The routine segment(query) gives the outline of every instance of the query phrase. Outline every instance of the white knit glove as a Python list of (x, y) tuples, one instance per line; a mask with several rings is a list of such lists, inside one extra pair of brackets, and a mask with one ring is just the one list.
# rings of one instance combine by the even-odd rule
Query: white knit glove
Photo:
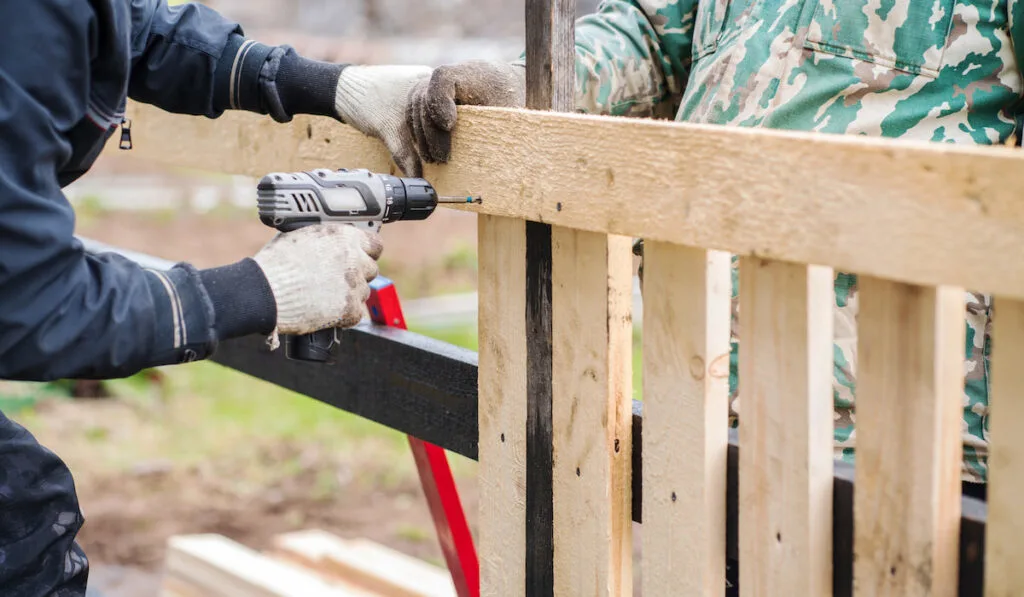
[(384, 247), (376, 234), (364, 232), (351, 225), (320, 224), (305, 227), (276, 236), (253, 257), (266, 276), (277, 305), (277, 326), (271, 338), (271, 346), (276, 346), (277, 334), (300, 335), (330, 328), (355, 326), (361, 320), (363, 305), (370, 294), (368, 282), (378, 275), (377, 261)]
[(406, 176), (417, 177), (422, 176), (422, 166), (415, 149), (413, 134), (405, 114), (410, 91), (416, 83), (430, 77), (432, 69), (426, 66), (363, 66), (353, 65), (345, 68), (339, 77), (335, 99), (335, 108), (339, 119), (367, 135), (375, 137), (383, 141), (397, 164)]

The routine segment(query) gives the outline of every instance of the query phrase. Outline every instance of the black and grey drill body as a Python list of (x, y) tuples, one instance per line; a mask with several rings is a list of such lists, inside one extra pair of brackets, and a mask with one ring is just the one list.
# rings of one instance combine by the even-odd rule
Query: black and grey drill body
[[(424, 220), (430, 216), (438, 203), (473, 203), (481, 200), (473, 197), (439, 197), (433, 187), (423, 178), (402, 178), (363, 169), (347, 170), (316, 169), (308, 172), (269, 173), (260, 180), (257, 187), (257, 201), (259, 217), (264, 224), (285, 233), (310, 225), (325, 223), (349, 224), (377, 233), (385, 222)], [(310, 335), (284, 338), (286, 354), (290, 359), (325, 362), (330, 360), (330, 352), (336, 341), (334, 330), (324, 330)]]

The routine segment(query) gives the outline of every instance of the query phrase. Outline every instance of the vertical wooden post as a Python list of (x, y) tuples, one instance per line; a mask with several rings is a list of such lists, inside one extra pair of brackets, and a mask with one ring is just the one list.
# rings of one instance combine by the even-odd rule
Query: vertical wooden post
[(644, 519), (642, 579), (644, 594), (721, 597), (725, 579), (726, 524), (726, 482), (728, 443), (728, 413), (729, 339), (731, 282), (729, 254), (647, 241), (644, 250), (644, 348), (643, 515)]
[[(544, 567), (541, 558), (553, 557), (553, 587), (528, 580), (529, 595), (627, 595), (631, 586), (631, 553), (629, 471), (631, 451), (630, 322), (631, 261), (628, 238), (530, 224), (529, 242), (551, 242), (553, 280), (551, 410), (553, 553), (546, 552), (547, 529), (541, 524), (529, 531), (536, 540), (526, 546), (538, 575)], [(527, 0), (527, 108), (542, 110), (572, 111), (575, 100), (574, 0)], [(534, 445), (537, 453), (544, 449), (538, 432)], [(542, 490), (526, 491), (541, 500)], [(527, 510), (541, 514), (541, 504)], [(531, 364), (531, 374), (544, 375)]]
[(748, 258), (740, 259), (739, 410), (740, 461), (739, 494), (740, 591), (742, 595), (831, 595), (833, 454), (832, 344), (834, 292), (831, 269)]
[[(526, 490), (526, 596), (548, 597), (554, 595), (554, 520), (552, 398), (552, 230), (550, 225), (538, 222), (526, 222), (527, 264), (527, 329), (529, 336), (527, 349), (528, 383), (527, 451), (528, 472)], [(527, 0), (525, 5), (526, 31), (526, 105), (528, 109), (570, 111), (574, 108), (574, 32), (575, 0)]]
[(1024, 568), (1021, 564), (1024, 553), (1024, 512), (1019, 504), (1024, 493), (1024, 434), (1020, 434), (1024, 417), (1024, 301), (997, 299), (993, 307), (992, 356), (992, 390), (989, 417), (990, 434), (988, 468), (988, 522), (985, 534), (985, 597), (1009, 597), (1019, 594), (1024, 586)]
[(964, 291), (953, 288), (919, 287), (861, 275), (856, 403), (856, 489), (854, 497), (854, 596), (955, 596), (957, 591), (962, 446), (961, 427), (964, 374)]

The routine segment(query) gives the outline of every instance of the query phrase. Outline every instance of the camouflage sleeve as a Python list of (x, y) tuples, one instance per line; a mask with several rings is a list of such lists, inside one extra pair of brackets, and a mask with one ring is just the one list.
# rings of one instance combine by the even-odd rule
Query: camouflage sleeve
[(680, 102), (690, 62), (693, 27), (698, 0), (603, 0), (596, 13), (583, 17), (576, 22), (576, 108), (580, 111), (593, 114), (672, 118)]

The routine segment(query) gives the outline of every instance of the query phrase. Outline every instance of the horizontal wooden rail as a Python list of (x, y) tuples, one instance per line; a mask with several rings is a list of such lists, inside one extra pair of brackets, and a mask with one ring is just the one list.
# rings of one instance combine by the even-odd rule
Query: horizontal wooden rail
[[(592, 231), (647, 238), (768, 259), (826, 265), (836, 269), (922, 285), (954, 285), (1024, 299), (1024, 261), (992, 257), (1024, 254), (1024, 204), (1018, 198), (1024, 183), (1024, 154), (1012, 148), (959, 146), (836, 135), (800, 133), (517, 110), (463, 107), (454, 137), (452, 164), (427, 167), (426, 176), (443, 194), (479, 193), (484, 202), (473, 210)], [(343, 167), (387, 171), (393, 167), (382, 144), (330, 119), (300, 117), (287, 126), (253, 114), (229, 113), (214, 123), (202, 118), (167, 114), (148, 106), (130, 104), (136, 154), (161, 162), (209, 171), (260, 176), (270, 172)]]
[[(270, 352), (261, 338), (253, 337), (222, 343), (213, 359), (219, 363), (433, 443), (474, 460), (477, 456), (478, 429), (477, 410), (477, 354), (410, 332), (363, 324), (342, 333), (337, 366), (319, 366), (285, 359), (281, 351)], [(832, 550), (834, 596), (852, 596), (853, 560), (854, 467), (839, 461), (834, 462)], [(982, 597), (987, 504), (976, 499), (963, 496), (961, 506), (958, 594), (963, 597)], [(726, 548), (728, 557), (735, 561), (738, 556), (738, 497), (739, 445), (737, 432), (730, 429), (727, 464)], [(642, 523), (643, 403), (632, 401), (632, 519)], [(168, 268), (172, 262), (84, 240), (89, 252), (116, 251), (151, 268)]]

